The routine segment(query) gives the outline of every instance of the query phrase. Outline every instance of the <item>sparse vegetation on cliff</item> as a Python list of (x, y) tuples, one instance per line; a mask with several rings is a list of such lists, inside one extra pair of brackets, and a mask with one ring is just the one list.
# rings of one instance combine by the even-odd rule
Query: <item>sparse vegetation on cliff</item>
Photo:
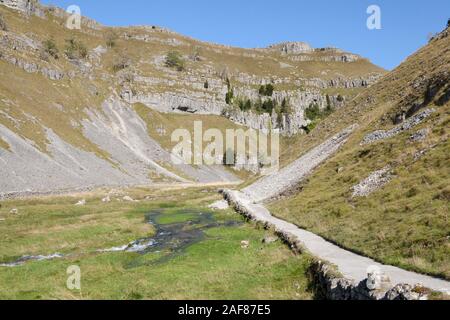
[(259, 89), (259, 93), (261, 96), (265, 96), (270, 97), (273, 95), (275, 89), (273, 85), (272, 84), (268, 84), (266, 85), (262, 85)]
[(116, 42), (118, 38), (117, 34), (113, 31), (111, 31), (106, 34), (106, 45), (108, 48), (112, 48), (116, 46)]
[(82, 59), (86, 58), (88, 54), (88, 50), (84, 44), (80, 41), (74, 38), (68, 38), (70, 39), (66, 39), (66, 43), (65, 52), (66, 56), (70, 59)]
[(50, 56), (54, 58), (54, 59), (58, 59), (59, 57), (59, 49), (58, 49), (56, 44), (54, 38), (50, 38), (43, 43), (43, 51), (44, 55)]
[(0, 30), (4, 31), (8, 31), (8, 28), (4, 17), (0, 12)]
[(180, 52), (176, 51), (171, 51), (166, 55), (165, 60), (165, 65), (170, 68), (173, 68), (180, 72), (185, 70), (185, 62)]

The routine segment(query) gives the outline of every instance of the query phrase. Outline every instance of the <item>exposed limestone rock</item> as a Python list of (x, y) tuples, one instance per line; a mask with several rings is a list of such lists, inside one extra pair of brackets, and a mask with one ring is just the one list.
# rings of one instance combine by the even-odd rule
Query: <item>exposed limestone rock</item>
[(262, 243), (267, 244), (269, 244), (274, 243), (278, 241), (278, 237), (274, 236), (266, 236), (262, 239)]
[(428, 109), (410, 118), (400, 125), (393, 128), (393, 129), (386, 131), (382, 130), (373, 132), (374, 133), (369, 134), (363, 139), (362, 143), (363, 145), (372, 143), (374, 142), (391, 138), (405, 131), (409, 130), (423, 122), (427, 118), (435, 112), (435, 109)]
[(209, 208), (215, 210), (225, 210), (229, 208), (229, 206), (228, 202), (224, 200), (220, 200), (210, 205)]
[(36, 6), (38, 2), (37, 0), (0, 0), (0, 5), (3, 5), (10, 8), (30, 14), (35, 12)]
[(430, 129), (426, 128), (425, 129), (419, 130), (419, 131), (415, 133), (410, 137), (411, 141), (416, 142), (425, 140), (429, 133), (430, 133)]
[(404, 284), (400, 284), (393, 287), (389, 281), (383, 281), (375, 286), (372, 286), (371, 275), (368, 275), (368, 279), (358, 283), (344, 278), (336, 273), (333, 267), (326, 263), (319, 261), (314, 263), (310, 269), (311, 276), (315, 285), (315, 290), (319, 296), (331, 300), (427, 300), (430, 290), (425, 290), (419, 291), (417, 286), (413, 286)]
[(421, 286), (413, 286), (406, 284), (399, 284), (390, 290), (386, 293), (385, 300), (428, 300), (428, 295), (430, 291), (420, 287)]
[(392, 178), (391, 172), (391, 168), (388, 166), (371, 174), (370, 176), (360, 183), (352, 188), (353, 193), (351, 197), (365, 197), (369, 195), (377, 190), (381, 188), (390, 182)]
[(121, 97), (128, 102), (133, 103), (142, 103), (160, 112), (176, 112), (181, 113), (186, 112), (200, 114), (207, 114), (220, 115), (226, 106), (225, 100), (219, 100), (215, 99), (208, 95), (198, 92), (184, 93), (186, 94), (172, 92), (158, 93), (150, 93), (146, 94), (138, 93), (134, 94), (132, 90), (126, 88), (121, 92)]
[(266, 49), (272, 50), (276, 50), (279, 51), (284, 54), (298, 54), (302, 53), (311, 52), (313, 51), (313, 48), (308, 44), (304, 42), (284, 42), (286, 43), (282, 43), (270, 46)]
[(136, 200), (135, 200), (129, 196), (124, 196), (122, 199), (127, 202), (136, 202)]
[(79, 201), (74, 205), (77, 206), (85, 206), (86, 205), (86, 201), (87, 200), (83, 199)]
[(250, 241), (246, 240), (242, 241), (241, 242), (241, 248), (244, 249), (248, 249), (250, 245)]

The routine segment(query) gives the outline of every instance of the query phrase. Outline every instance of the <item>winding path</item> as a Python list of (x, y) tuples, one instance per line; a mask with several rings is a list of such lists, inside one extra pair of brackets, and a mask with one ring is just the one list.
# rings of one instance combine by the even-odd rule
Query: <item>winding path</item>
[(314, 256), (337, 266), (338, 270), (346, 279), (359, 283), (367, 278), (369, 270), (375, 267), (389, 277), (393, 285), (400, 284), (414, 285), (419, 284), (432, 290), (450, 294), (450, 282), (408, 271), (395, 267), (378, 263), (371, 259), (356, 254), (341, 248), (312, 233), (302, 229), (293, 224), (274, 217), (261, 203), (278, 196), (304, 179), (318, 166), (331, 156), (343, 146), (357, 126), (352, 126), (315, 148), (299, 159), (273, 176), (264, 177), (252, 185), (240, 191), (224, 190), (224, 196), (235, 209), (253, 220), (274, 228), (277, 233), (282, 235), (291, 242), (299, 244)]

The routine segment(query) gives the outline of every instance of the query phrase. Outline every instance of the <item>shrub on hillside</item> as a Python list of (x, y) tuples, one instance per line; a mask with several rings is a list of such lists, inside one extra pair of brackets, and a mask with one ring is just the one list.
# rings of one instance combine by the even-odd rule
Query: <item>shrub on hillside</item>
[(115, 32), (111, 31), (112, 32), (108, 32), (106, 36), (106, 45), (108, 48), (112, 48), (116, 46), (116, 42), (118, 38), (117, 34)]
[(234, 95), (234, 90), (232, 88), (226, 93), (225, 100), (226, 104), (231, 105), (233, 103)]
[(276, 102), (273, 100), (269, 99), (269, 100), (264, 101), (262, 105), (262, 109), (264, 113), (272, 114), (272, 112), (276, 106)]
[(123, 70), (131, 66), (131, 59), (126, 56), (121, 56), (117, 58), (116, 59), (113, 63), (113, 71), (116, 72)]
[(54, 58), (54, 59), (58, 59), (59, 57), (59, 50), (53, 38), (50, 38), (43, 43), (43, 48), (44, 56), (50, 56)]
[(262, 85), (259, 90), (259, 94), (263, 96), (273, 96), (273, 93), (275, 89), (273, 85), (272, 84), (268, 84), (266, 85)]
[(175, 51), (170, 51), (166, 56), (165, 61), (165, 65), (170, 68), (174, 68), (178, 71), (183, 71), (185, 68), (185, 62), (182, 56), (179, 52)]
[(321, 116), (321, 111), (319, 105), (316, 103), (311, 103), (309, 107), (305, 110), (305, 114), (306, 118), (312, 121), (316, 120), (317, 119)]
[(7, 25), (5, 20), (2, 14), (0, 12), (0, 30), (4, 31), (8, 31)]
[(88, 51), (84, 44), (74, 38), (69, 38), (71, 39), (66, 39), (66, 45), (65, 52), (66, 56), (70, 59), (83, 59), (87, 57), (88, 53)]
[(195, 46), (192, 51), (192, 52), (189, 57), (192, 61), (196, 62), (201, 61), (201, 57), (200, 56), (201, 52), (201, 48), (197, 46)]

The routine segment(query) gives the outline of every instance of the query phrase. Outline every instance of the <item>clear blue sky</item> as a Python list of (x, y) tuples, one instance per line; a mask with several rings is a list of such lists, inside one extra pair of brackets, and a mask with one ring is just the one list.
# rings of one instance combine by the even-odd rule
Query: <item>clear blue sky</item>
[[(158, 25), (201, 40), (248, 48), (261, 47), (283, 41), (306, 41), (315, 47), (334, 46), (356, 53), (368, 58), (376, 64), (388, 69), (394, 68), (407, 57), (427, 42), (427, 35), (442, 30), (450, 17), (450, 0), (316, 0), (229, 0), (225, 1), (209, 0), (82, 0), (41, 0), (46, 4), (52, 4), (65, 8), (73, 4), (80, 6), (83, 15), (90, 17), (106, 25), (114, 26), (137, 25)], [(370, 4), (380, 5), (382, 16), (382, 30), (368, 30), (366, 26), (368, 15), (366, 11)]]

